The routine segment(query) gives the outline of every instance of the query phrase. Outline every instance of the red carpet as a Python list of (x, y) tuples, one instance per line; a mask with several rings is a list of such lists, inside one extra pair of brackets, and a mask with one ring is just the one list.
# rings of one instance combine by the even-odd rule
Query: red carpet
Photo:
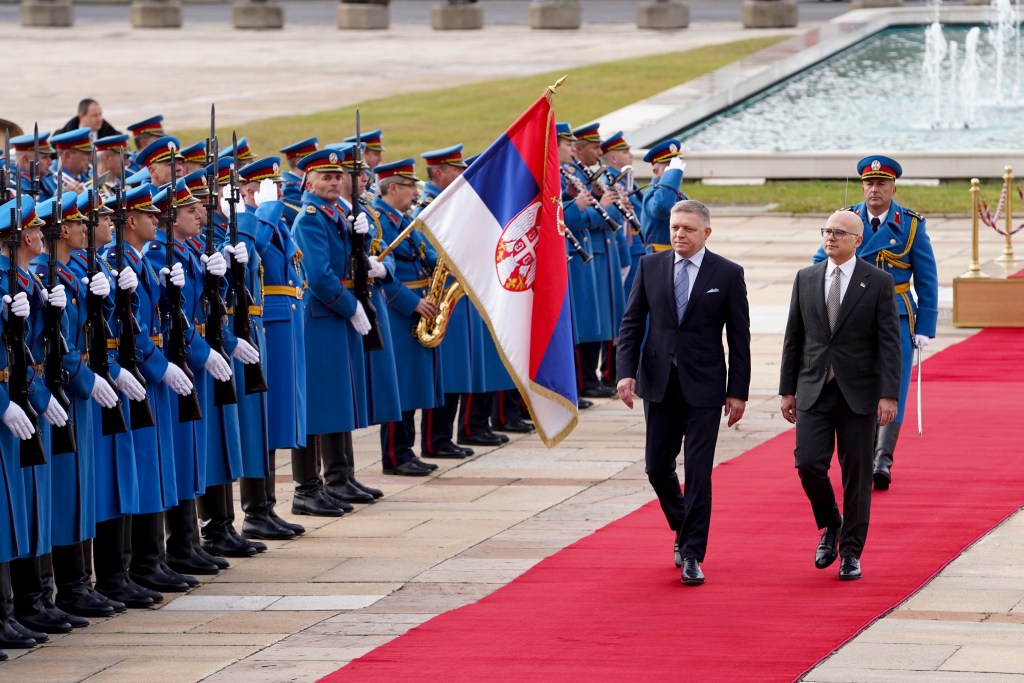
[(925, 439), (916, 437), (913, 397), (895, 459), (893, 490), (874, 496), (871, 526), (863, 558), (864, 580), (848, 583), (836, 580), (837, 565), (816, 571), (811, 560), (819, 536), (793, 466), (792, 429), (716, 469), (714, 481), (714, 510), (704, 587), (683, 587), (671, 562), (671, 536), (654, 502), (548, 558), (512, 583), (476, 603), (439, 616), (335, 672), (324, 681), (380, 680), (455, 681), (647, 680), (792, 681), (918, 589), (965, 548), (1024, 504), (1024, 465), (1019, 450), (1024, 430), (1014, 399), (1024, 395), (1024, 365), (1020, 361), (1024, 330), (987, 330), (925, 361)]

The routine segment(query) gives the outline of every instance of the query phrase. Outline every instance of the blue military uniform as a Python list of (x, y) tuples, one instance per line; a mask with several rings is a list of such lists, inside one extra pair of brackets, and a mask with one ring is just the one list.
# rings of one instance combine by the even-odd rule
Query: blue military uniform
[[(914, 361), (915, 335), (922, 335), (931, 338), (935, 337), (938, 317), (938, 279), (936, 262), (927, 232), (925, 217), (891, 200), (886, 216), (876, 218), (878, 225), (874, 226), (866, 202), (847, 208), (861, 217), (864, 225), (862, 244), (857, 248), (856, 255), (890, 274), (895, 284), (896, 302), (900, 318), (902, 375), (897, 415), (890, 424), (879, 428), (876, 439), (874, 482), (877, 489), (888, 489), (891, 479), (890, 471), (896, 441), (905, 416), (906, 403)], [(903, 172), (897, 161), (884, 156), (872, 155), (860, 160), (857, 168), (862, 180), (878, 179), (895, 181)], [(818, 263), (827, 257), (822, 247), (812, 258)], [(917, 296), (916, 302), (911, 293), (911, 285)]]
[[(282, 181), (283, 201), (285, 205), (283, 216), (288, 226), (292, 225), (301, 208), (302, 186), (302, 175), (291, 171), (287, 171), (282, 174)], [(279, 150), (293, 166), (301, 159), (316, 151), (318, 140), (315, 136), (291, 144)]]
[[(671, 208), (679, 201), (687, 198), (680, 188), (683, 180), (683, 171), (679, 169), (665, 169), (660, 178), (653, 178), (648, 191), (644, 194), (641, 217), (644, 240), (648, 253), (652, 253), (671, 249), (671, 242), (669, 224)], [(651, 148), (643, 160), (653, 165), (667, 163), (677, 156), (681, 156), (679, 140), (671, 139), (659, 143)]]
[[(41, 177), (37, 179), (40, 183), (39, 188), (33, 188), (31, 175), (27, 170), (17, 169), (17, 181), (20, 186), (22, 194), (26, 196), (34, 196), (44, 191), (42, 185), (42, 178), (52, 175), (50, 159), (56, 152), (49, 143), (50, 132), (45, 131), (38, 134), (38, 142), (40, 157), (40, 162), (38, 172)], [(11, 137), (10, 145), (14, 152), (34, 152), (36, 137), (34, 133)], [(0, 160), (1, 164), (8, 160)], [(8, 176), (13, 179), (15, 175)], [(55, 184), (51, 185), (55, 188)]]
[[(622, 266), (629, 266), (629, 271), (624, 283), (623, 289), (627, 299), (632, 286), (632, 282), (640, 259), (646, 252), (643, 238), (642, 221), (640, 227), (627, 223), (625, 233), (626, 248), (627, 256), (622, 259)], [(616, 183), (629, 202), (629, 207), (636, 218), (641, 220), (643, 201), (635, 182), (631, 177), (627, 179), (621, 177)], [(602, 154), (615, 150), (622, 150), (628, 152), (630, 148), (623, 135), (622, 131), (618, 131), (610, 136), (601, 143)], [(610, 182), (615, 177), (619, 176), (621, 169), (609, 162), (605, 182)]]
[[(49, 142), (58, 155), (65, 150), (75, 150), (90, 153), (94, 150), (90, 135), (92, 130), (86, 127), (54, 135), (50, 138)], [(61, 169), (62, 178), (57, 178), (57, 160), (55, 159), (51, 165), (49, 173), (40, 178), (41, 196), (49, 197), (55, 195), (57, 182), (63, 182), (65, 186), (73, 182), (84, 184), (89, 183), (91, 178), (88, 169), (79, 173), (73, 173), (65, 169)]]
[(165, 136), (166, 134), (163, 128), (163, 115), (156, 115), (128, 125), (127, 128), (134, 141), (136, 148), (136, 152), (131, 155), (128, 160), (128, 170), (129, 174), (139, 171), (144, 167), (136, 161), (137, 153), (145, 147), (149, 138), (156, 139)]

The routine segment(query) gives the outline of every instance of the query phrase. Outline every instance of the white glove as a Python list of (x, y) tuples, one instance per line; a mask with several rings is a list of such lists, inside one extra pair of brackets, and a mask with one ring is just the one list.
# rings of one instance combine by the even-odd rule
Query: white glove
[(676, 156), (670, 161), (668, 166), (668, 170), (677, 169), (681, 171), (685, 171), (686, 164), (682, 157)]
[(364, 235), (369, 232), (369, 222), (365, 213), (360, 213), (356, 219), (353, 228), (356, 234)]
[(240, 264), (246, 264), (249, 259), (248, 250), (245, 242), (239, 241), (237, 245), (232, 245), (228, 244), (224, 246), (223, 251), (225, 258), (232, 258)]
[(917, 334), (914, 337), (914, 345), (916, 348), (923, 349), (927, 347), (930, 342), (930, 338), (925, 335)]
[(119, 275), (116, 271), (112, 271), (112, 275), (117, 278), (118, 288), (122, 290), (133, 291), (137, 288), (138, 282), (137, 274), (129, 267), (125, 267)]
[[(229, 215), (231, 203), (235, 203), (232, 199), (232, 189), (230, 185), (228, 185), (222, 188), (222, 193), (219, 201), (220, 209), (225, 216)], [(245, 210), (244, 205), (239, 194), (238, 206), (235, 207), (237, 213)]]
[(116, 378), (114, 378), (114, 383), (118, 390), (130, 399), (134, 401), (141, 401), (146, 398), (146, 392), (142, 384), (129, 371), (122, 369)]
[(22, 318), (27, 318), (30, 313), (30, 305), (25, 292), (19, 292), (13, 299), (8, 295), (4, 295), (2, 300), (6, 310), (7, 309), (17, 317)]
[(11, 432), (21, 440), (26, 440), (30, 438), (35, 431), (34, 427), (23, 409), (15, 403), (11, 402), (2, 417), (3, 423)]
[(53, 426), (62, 427), (67, 424), (68, 416), (66, 412), (53, 396), (51, 396), (49, 403), (43, 414), (44, 419)]
[(87, 277), (82, 277), (82, 284), (87, 285), (91, 294), (101, 297), (106, 297), (110, 292), (110, 284), (106, 276), (101, 272), (96, 272), (91, 280)]
[(49, 304), (62, 309), (66, 307), (67, 300), (64, 287), (62, 284), (58, 284), (51, 289), (48, 295), (44, 295), (44, 297)]
[(91, 397), (100, 405), (104, 408), (112, 408), (117, 404), (118, 400), (117, 394), (107, 381), (98, 375), (95, 375), (94, 382), (91, 392)]
[(368, 276), (377, 279), (385, 278), (387, 276), (388, 272), (385, 266), (375, 257), (371, 255), (367, 257), (369, 265)]
[(237, 339), (237, 345), (230, 355), (245, 365), (257, 364), (260, 360), (260, 355), (257, 349), (244, 339)]
[(205, 265), (207, 272), (218, 277), (223, 276), (227, 270), (227, 265), (222, 253), (215, 252), (211, 255), (202, 254), (201, 260)]
[(258, 191), (254, 194), (254, 202), (258, 207), (267, 202), (274, 201), (278, 201), (278, 185), (272, 179), (265, 179), (260, 182)]
[(175, 393), (182, 396), (187, 396), (192, 392), (193, 386), (191, 381), (181, 368), (171, 362), (168, 366), (162, 378), (162, 382), (168, 386)]
[(232, 374), (230, 366), (221, 354), (217, 352), (211, 352), (203, 366), (216, 381), (226, 381), (230, 379)]
[(160, 274), (161, 284), (166, 286), (168, 272), (170, 275), (170, 280), (173, 285), (180, 288), (184, 286), (185, 282), (185, 278), (182, 265), (179, 263), (174, 263), (170, 270), (165, 267), (160, 270)]
[(369, 320), (365, 312), (361, 303), (357, 301), (357, 307), (355, 313), (349, 318), (350, 322), (356, 331), (362, 336), (367, 335), (371, 329)]

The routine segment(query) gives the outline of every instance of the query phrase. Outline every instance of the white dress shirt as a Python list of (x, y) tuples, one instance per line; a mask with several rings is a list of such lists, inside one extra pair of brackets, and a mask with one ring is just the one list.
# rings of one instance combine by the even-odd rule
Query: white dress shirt
[[(852, 257), (839, 266), (843, 276), (841, 281), (840, 296), (840, 303), (842, 303), (850, 283), (856, 263), (857, 257)], [(824, 287), (825, 300), (828, 301), (828, 295), (834, 276), (834, 272), (837, 264), (829, 257), (825, 278)]]
[[(706, 247), (702, 247), (699, 251), (689, 258), (689, 262), (686, 268), (688, 300), (693, 297), (693, 284), (696, 279), (706, 251)], [(675, 252), (673, 276), (680, 261), (684, 258)]]

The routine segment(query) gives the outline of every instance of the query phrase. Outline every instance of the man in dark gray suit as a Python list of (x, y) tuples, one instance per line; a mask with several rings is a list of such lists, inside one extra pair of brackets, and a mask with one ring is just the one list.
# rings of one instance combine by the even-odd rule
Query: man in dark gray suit
[[(900, 386), (901, 356), (899, 319), (894, 301), (894, 285), (891, 275), (855, 257), (862, 239), (863, 221), (853, 212), (839, 211), (831, 215), (822, 231), (824, 249), (828, 259), (798, 272), (794, 286), (783, 346), (780, 384), (781, 408), (784, 418), (796, 425), (795, 462), (804, 491), (809, 498), (818, 528), (823, 530), (815, 555), (815, 567), (828, 568), (841, 552), (840, 580), (861, 579), (860, 558), (867, 534), (871, 499), (873, 445), (876, 425), (886, 425), (895, 417)], [(839, 511), (828, 473), (834, 446), (837, 450), (843, 485), (843, 516)]]
[[(710, 212), (700, 201), (684, 200), (674, 204), (669, 217), (672, 249), (641, 257), (620, 329), (617, 351), (618, 395), (632, 409), (634, 396), (643, 397), (647, 425), (646, 446), (646, 471), (671, 529), (675, 532), (675, 566), (682, 567), (681, 582), (687, 585), (701, 585), (705, 579), (699, 563), (704, 561), (711, 515), (711, 476), (722, 408), (731, 427), (742, 418), (748, 394), (751, 370), (748, 303), (742, 267), (704, 248), (711, 231)], [(685, 495), (681, 492), (675, 463), (685, 436), (684, 468)], [(722, 338), (724, 329), (728, 344), (728, 368)]]

